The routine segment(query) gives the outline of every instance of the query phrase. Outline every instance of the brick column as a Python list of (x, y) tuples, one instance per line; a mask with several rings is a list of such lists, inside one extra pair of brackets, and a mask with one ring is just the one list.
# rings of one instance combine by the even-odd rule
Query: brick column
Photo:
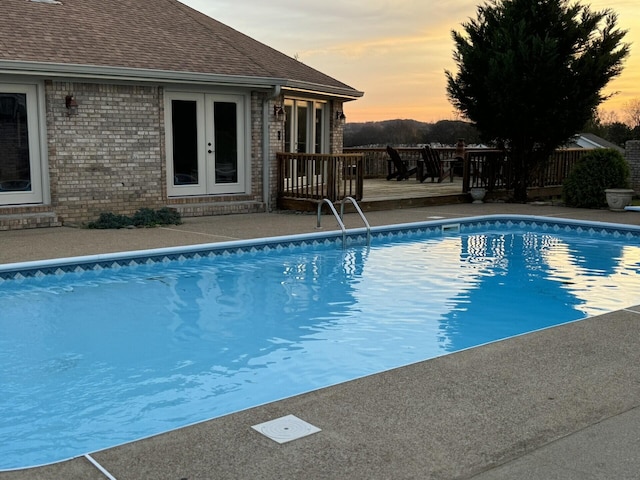
[(631, 188), (633, 188), (637, 195), (640, 195), (640, 140), (631, 140), (626, 142), (625, 147), (625, 157), (629, 164), (631, 172)]

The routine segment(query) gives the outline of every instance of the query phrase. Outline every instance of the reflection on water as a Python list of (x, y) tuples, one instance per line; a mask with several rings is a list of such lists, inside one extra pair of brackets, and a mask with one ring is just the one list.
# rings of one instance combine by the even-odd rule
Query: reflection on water
[(538, 233), (492, 232), (405, 240), (369, 248), (355, 247), (344, 250), (320, 247), (281, 252), (265, 252), (65, 276), (6, 283), (0, 291), (0, 380), (5, 394), (0, 398), (0, 437), (13, 439), (0, 445), (0, 468), (12, 468), (70, 457), (284, 397), (528, 331), (631, 305), (640, 297), (640, 249), (637, 245)]

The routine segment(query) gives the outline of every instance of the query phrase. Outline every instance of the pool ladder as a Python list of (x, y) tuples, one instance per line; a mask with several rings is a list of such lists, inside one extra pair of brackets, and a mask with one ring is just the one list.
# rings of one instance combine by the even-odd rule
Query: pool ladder
[(343, 220), (345, 203), (348, 201), (352, 203), (355, 209), (365, 224), (367, 235), (367, 246), (370, 246), (371, 234), (371, 228), (365, 216), (357, 202), (353, 197), (348, 196), (340, 201), (340, 214), (338, 214), (332, 201), (327, 198), (325, 198), (318, 202), (317, 217), (317, 228), (321, 228), (321, 215), (322, 205), (326, 203), (335, 217), (342, 231), (343, 249), (346, 245), (346, 235), (347, 231)]

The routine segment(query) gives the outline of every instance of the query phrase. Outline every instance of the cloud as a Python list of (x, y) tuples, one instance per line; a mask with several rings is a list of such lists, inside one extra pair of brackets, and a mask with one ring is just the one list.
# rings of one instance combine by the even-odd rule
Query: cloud
[[(485, 0), (449, 0), (445, 2), (427, 2), (423, 0), (325, 0), (321, 2), (301, 2), (297, 0), (215, 0), (180, 0), (186, 4), (288, 55), (298, 57), (301, 61), (358, 89), (366, 91), (363, 99), (348, 104), (349, 121), (380, 120), (386, 118), (412, 118), (429, 121), (452, 117), (452, 109), (446, 97), (444, 69), (454, 70), (452, 30), (460, 31), (462, 23), (476, 17), (478, 5)], [(634, 53), (640, 46), (640, 3), (635, 0), (618, 0), (612, 4), (610, 0), (579, 0), (596, 12), (609, 7), (619, 14), (619, 27), (630, 31), (625, 40), (634, 44), (622, 76), (612, 82), (605, 92), (621, 91), (603, 107), (607, 109), (616, 108), (624, 100), (640, 97), (640, 57)]]

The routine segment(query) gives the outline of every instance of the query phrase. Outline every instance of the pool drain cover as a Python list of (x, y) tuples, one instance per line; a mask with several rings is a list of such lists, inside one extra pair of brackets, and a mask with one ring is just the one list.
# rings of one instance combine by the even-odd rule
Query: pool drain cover
[(288, 415), (283, 417), (276, 419), (252, 426), (253, 429), (273, 440), (281, 444), (307, 436), (322, 430), (304, 421), (293, 415)]

